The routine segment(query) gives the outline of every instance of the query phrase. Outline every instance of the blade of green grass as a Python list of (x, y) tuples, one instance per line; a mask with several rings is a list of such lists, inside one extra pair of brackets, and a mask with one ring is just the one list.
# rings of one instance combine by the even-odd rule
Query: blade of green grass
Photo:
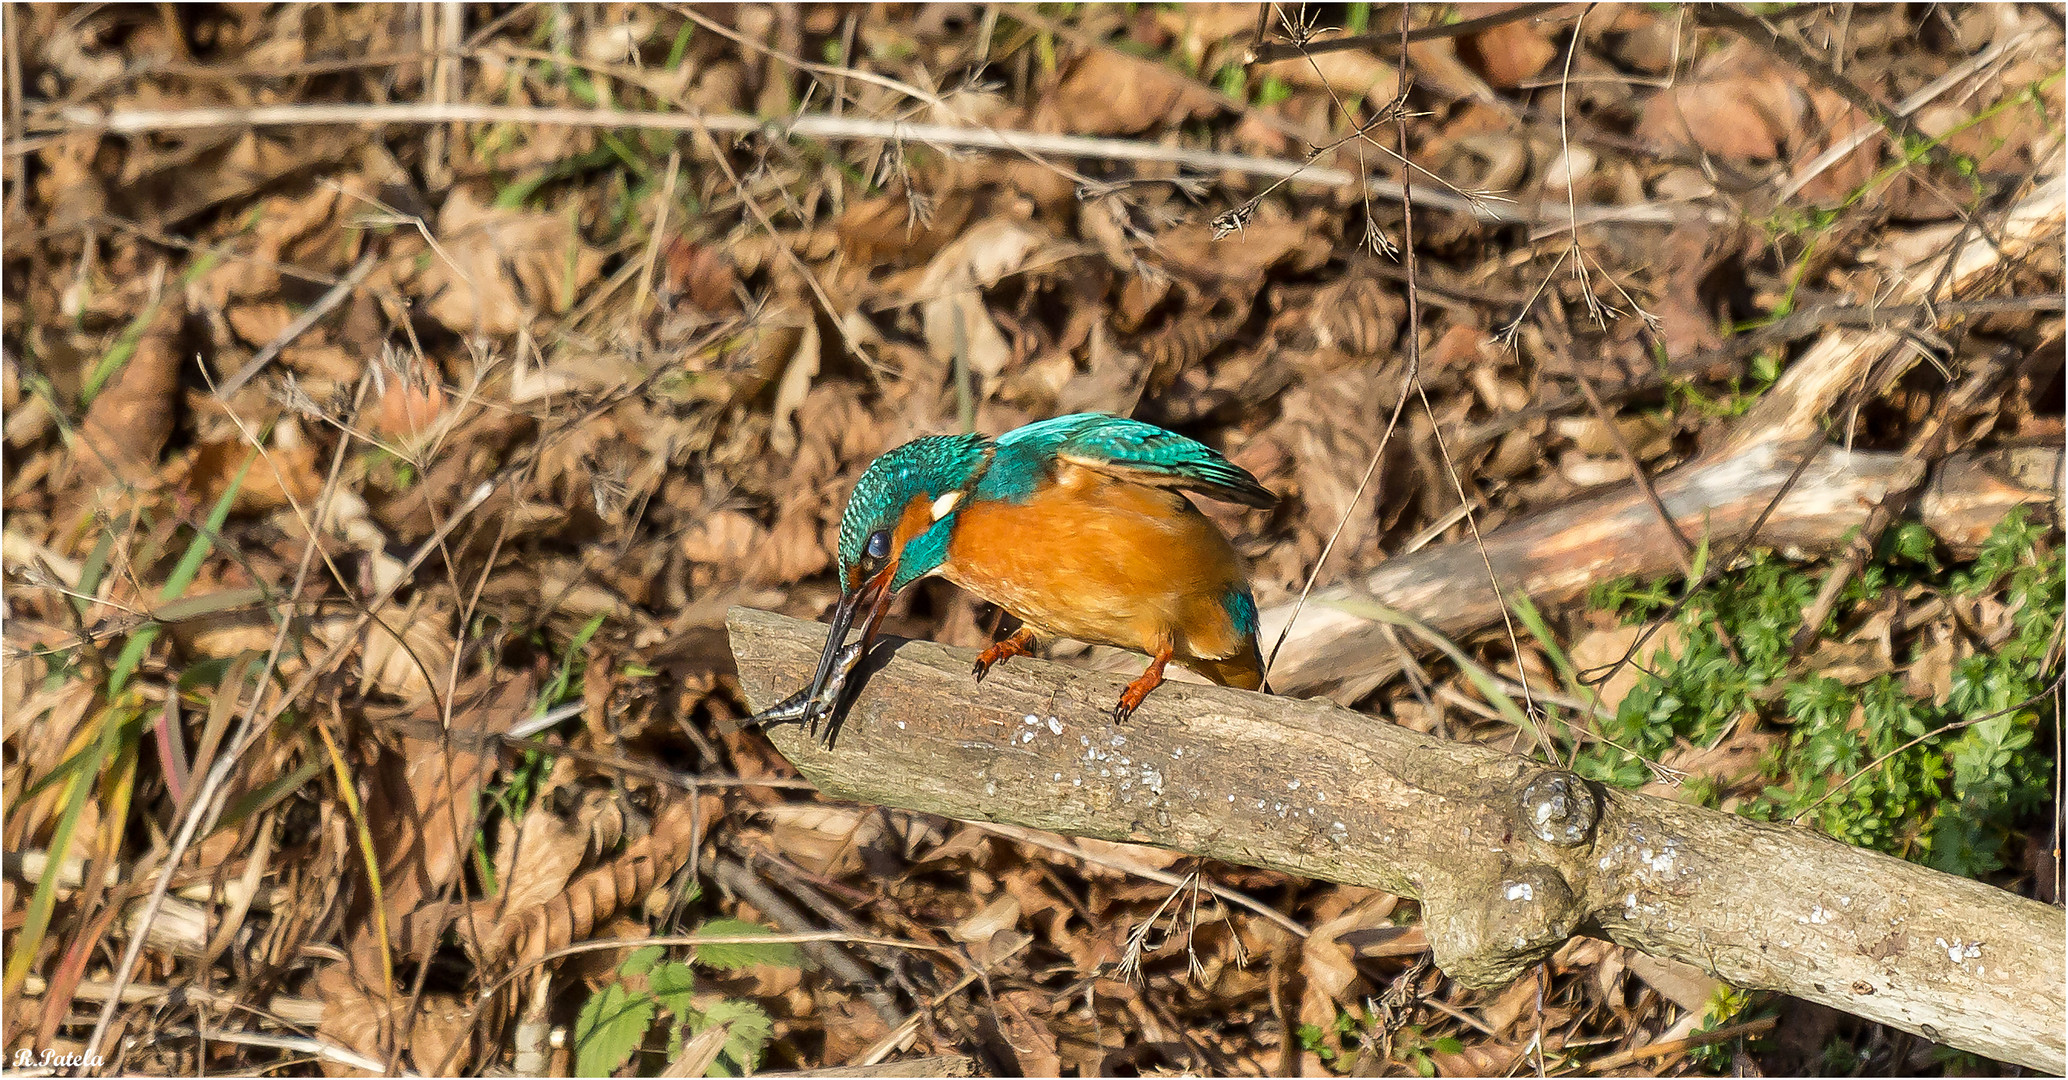
[(234, 828), (249, 818), (267, 809), (299, 788), (324, 770), (326, 763), (322, 758), (312, 755), (293, 771), (275, 779), (231, 803), (219, 818), (216, 831)]
[(48, 851), (47, 871), (38, 882), (29, 904), (20, 937), (16, 941), (5, 971), (4, 991), (11, 1000), (17, 995), (40, 951), (54, 909), (59, 867), (63, 866), (89, 793), (93, 787), (92, 778), (111, 748), (121, 726), (104, 713), (101, 736), (79, 757), (86, 759), (70, 782), (63, 810), (54, 831)]
[(81, 389), (80, 402), (81, 407), (89, 405), (110, 380), (123, 369), (133, 356), (145, 331), (156, 317), (163, 302), (162, 295), (146, 306), (121, 332), (114, 343), (90, 372)]
[(1512, 608), (1527, 630), (1551, 660), (1569, 694), (1583, 702), (1593, 704), (1596, 699), (1594, 692), (1579, 681), (1576, 668), (1566, 651), (1560, 646), (1541, 614), (1525, 594), (1518, 592), (1510, 598)]
[(1338, 600), (1323, 603), (1330, 607), (1358, 617), (1405, 628), (1432, 644), (1449, 657), (1489, 704), (1506, 719), (1519, 728), (1532, 731), (1548, 751), (1553, 746), (1544, 734), (1511, 697), (1501, 690), (1493, 675), (1442, 634), (1404, 612), (1372, 601)]
[(76, 591), (79, 595), (68, 598), (81, 620), (87, 615), (89, 602), (84, 597), (95, 596), (106, 573), (117, 537), (128, 528), (130, 513), (125, 511), (114, 519), (102, 533), (94, 548), (82, 565)]
[[(210, 553), (249, 471), (258, 456), (256, 450), (249, 454), (230, 484), (225, 489), (204, 525), (191, 540), (160, 593), (160, 602), (176, 602), (192, 583)], [(113, 701), (121, 694), (163, 626), (154, 620), (140, 628), (128, 638), (111, 671), (106, 693), (108, 700)]]

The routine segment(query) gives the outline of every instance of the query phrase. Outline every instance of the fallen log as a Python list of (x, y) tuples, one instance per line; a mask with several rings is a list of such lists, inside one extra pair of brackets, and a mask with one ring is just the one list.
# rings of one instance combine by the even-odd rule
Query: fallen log
[[(1271, 670), (1272, 687), (1285, 694), (1327, 696), (1341, 703), (1355, 702), (1398, 672), (1400, 660), (1382, 625), (1335, 608), (1339, 602), (1373, 602), (1410, 614), (1447, 636), (1460, 636), (1501, 620), (1501, 599), (1490, 583), (1488, 566), (1506, 595), (1525, 594), (1545, 609), (1576, 600), (1596, 583), (1625, 575), (1642, 579), (1680, 573), (1682, 552), (1637, 486), (1627, 484), (1530, 515), (1484, 536), (1484, 548), (1469, 541), (1442, 545), (1386, 561), (1357, 581), (1315, 590)], [(1753, 446), (1724, 461), (1692, 464), (1659, 477), (1654, 489), (1685, 535), (1706, 542), (1719, 554), (1732, 550), (1761, 522), (1756, 542), (1798, 557), (1837, 554), (1889, 494), (1924, 484), (1918, 518), (1956, 553), (1969, 554), (2013, 506), (2030, 505), (2045, 518), (2058, 521), (2063, 451), (2057, 447), (2030, 447), (1952, 455), (1927, 477), (1924, 463), (1896, 452), (1849, 452), (1835, 445), (1813, 449), (1814, 457), (1778, 504), (1773, 501), (1796, 471), (1797, 459), (1767, 446)], [(1263, 612), (1261, 640), (1274, 642), (1293, 611), (1289, 603)]]
[[(1488, 577), (1548, 608), (1575, 598), (1596, 582), (1620, 575), (1652, 577), (1681, 571), (1683, 551), (1633, 482), (1538, 513), (1487, 536), (1484, 554), (1471, 542), (1449, 544), (1387, 561), (1364, 577), (1318, 591), (1299, 612), (1298, 621), (1271, 668), (1271, 685), (1282, 693), (1321, 694), (1349, 704), (1397, 673), (1399, 660), (1385, 627), (1331, 607), (1338, 600), (1373, 601), (1415, 615), (1446, 635), (1457, 636), (1499, 620), (1502, 607)], [(1729, 551), (1745, 538), (1806, 455), (1811, 462), (1757, 533), (1759, 544), (1809, 554), (1834, 554), (1885, 498), (1924, 482), (1926, 463), (1896, 453), (1852, 452), (1826, 442), (1823, 426), (1843, 398), (1856, 387), (1887, 384), (1918, 359), (1896, 327), (1846, 328), (1819, 337), (1709, 452), (1655, 479), (1657, 493), (1684, 536), (1708, 538), (1713, 552)], [(1971, 233), (1958, 224), (1928, 227), (1895, 238), (1865, 260), (1886, 267), (1887, 288), (1875, 293), (1884, 304), (1921, 304), (1977, 292), (1997, 282), (2034, 251), (2058, 251), (2063, 231), (2064, 180), (2058, 175), (2038, 182), (1990, 224), (1987, 236)], [(2053, 503), (2060, 489), (2059, 450), (2054, 449), (2051, 470), (2022, 461), (2002, 479), (2026, 492), (2021, 501)], [(1290, 603), (1264, 611), (1262, 640), (1275, 642), (1294, 612)], [(1952, 512), (1958, 505), (1925, 499), (1923, 514), (1942, 509), (1957, 531), (1973, 525)], [(1967, 482), (1986, 478), (1941, 468), (1930, 483), (1952, 474)]]
[[(2068, 923), (2061, 909), (1796, 829), (1587, 783), (1572, 774), (1487, 748), (1432, 738), (1329, 704), (1191, 684), (1166, 684), (1123, 726), (1106, 714), (1124, 679), (1026, 658), (998, 666), (980, 686), (969, 676), (973, 652), (921, 641), (890, 643), (867, 660), (868, 677), (830, 752), (788, 727), (768, 735), (822, 792), (837, 798), (1161, 847), (1299, 875), (1386, 890), (1418, 899), (1437, 965), (1467, 986), (1501, 986), (1580, 933), (1696, 965), (1732, 985), (1785, 992), (1976, 1053), (2055, 1074), (2068, 1068), (2062, 987), (2068, 978)], [(739, 607), (727, 619), (744, 692), (758, 710), (810, 680), (826, 633), (824, 626)]]

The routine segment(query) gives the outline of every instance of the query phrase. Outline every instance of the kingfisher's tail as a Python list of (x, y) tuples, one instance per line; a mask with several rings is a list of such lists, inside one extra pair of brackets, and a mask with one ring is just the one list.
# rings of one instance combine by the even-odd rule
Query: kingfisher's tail
[(1250, 690), (1264, 689), (1264, 674), (1261, 657), (1255, 640), (1252, 636), (1247, 642), (1244, 650), (1229, 658), (1221, 659), (1187, 658), (1181, 661), (1188, 667), (1217, 684)]

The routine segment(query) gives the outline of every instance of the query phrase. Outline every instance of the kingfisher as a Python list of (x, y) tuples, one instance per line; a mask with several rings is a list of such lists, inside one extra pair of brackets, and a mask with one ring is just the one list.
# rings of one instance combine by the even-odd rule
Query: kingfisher
[[(978, 682), (1000, 661), (1030, 653), (1038, 634), (1136, 650), (1151, 657), (1145, 672), (1126, 687), (1112, 715), (1124, 722), (1163, 680), (1166, 666), (1174, 661), (1221, 685), (1259, 690), (1265, 677), (1257, 640), (1258, 616), (1244, 561), (1221, 531), (1186, 497), (1186, 491), (1255, 508), (1271, 508), (1278, 499), (1251, 474), (1203, 444), (1149, 423), (1102, 413), (1077, 413), (1025, 425), (993, 439), (979, 434), (924, 437), (887, 451), (866, 468), (844, 510), (836, 552), (842, 592), (814, 681), (787, 712), (815, 727), (822, 708), (836, 724), (838, 710), (820, 704), (830, 684), (837, 705), (850, 664), (865, 652), (895, 594), (934, 574), (1014, 615), (1023, 625), (977, 657), (973, 672)], [(843, 649), (849, 628), (865, 612), (861, 640)]]

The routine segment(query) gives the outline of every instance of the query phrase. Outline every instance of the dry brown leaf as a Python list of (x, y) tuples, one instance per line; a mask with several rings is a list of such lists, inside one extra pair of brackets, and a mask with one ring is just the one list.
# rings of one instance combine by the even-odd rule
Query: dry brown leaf
[[(1345, 556), (1356, 554), (1375, 534), (1378, 510), (1371, 490), (1356, 498), (1362, 467), (1344, 469), (1342, 462), (1368, 462), (1379, 448), (1386, 422), (1388, 404), (1397, 399), (1399, 375), (1367, 365), (1355, 365), (1318, 373), (1285, 392), (1283, 414), (1267, 431), (1268, 438), (1290, 462), (1290, 468), (1273, 470), (1291, 481), (1277, 490), (1297, 497), (1295, 508), (1317, 556), (1321, 539), (1341, 525), (1339, 543)], [(1389, 453), (1400, 453), (1400, 442), (1390, 444)]]
[(1285, 80), (1296, 86), (1312, 89), (1327, 89), (1343, 97), (1372, 95), (1382, 100), (1390, 98), (1397, 89), (1400, 74), (1395, 66), (1361, 50), (1340, 50), (1304, 57), (1295, 57), (1255, 66), (1261, 74)]
[[(314, 982), (316, 995), (324, 1005), (317, 1031), (324, 1039), (374, 1060), (383, 1060), (406, 1023), (409, 1032), (407, 1059), (421, 1075), (439, 1075), (438, 1070), (469, 1059), (473, 1037), (472, 1019), (467, 1006), (451, 993), (425, 992), (416, 1003), (405, 986), (386, 996), (353, 977), (353, 961), (336, 961), (322, 967)], [(326, 1059), (318, 1063), (324, 1074), (333, 1077), (367, 1075), (364, 1071)], [(355, 958), (361, 966), (379, 966), (367, 956), (366, 934), (356, 938)]]
[(782, 377), (778, 383), (771, 413), (770, 448), (778, 455), (787, 457), (795, 453), (798, 447), (798, 433), (791, 419), (804, 401), (820, 368), (821, 341), (815, 318), (801, 318), (794, 350), (784, 366)]
[[(1513, 88), (1541, 72), (1558, 53), (1558, 49), (1540, 28), (1527, 19), (1499, 25), (1483, 32), (1462, 38), (1458, 43), (1459, 57), (1469, 66), (1476, 70), (1494, 87)], [(1478, 10), (1491, 14), (1499, 9), (1494, 5), (1486, 5)]]
[(1218, 111), (1219, 103), (1212, 93), (1192, 80), (1155, 62), (1132, 57), (1109, 48), (1095, 48), (1079, 59), (1057, 90), (1052, 104), (1045, 106), (1064, 132), (1095, 135), (1133, 135), (1160, 124), (1177, 124)]
[(1513, 1071), (1510, 1066), (1521, 1053), (1520, 1049), (1487, 1042), (1475, 1042), (1464, 1046), (1459, 1053), (1435, 1053), (1430, 1055), (1440, 1077), (1489, 1077), (1509, 1075)]
[[(1571, 648), (1571, 659), (1583, 681), (1597, 678), (1620, 660), (1635, 642), (1650, 629), (1642, 624), (1589, 632)], [(1663, 649), (1669, 656), (1678, 657), (1682, 649), (1682, 637), (1677, 627), (1669, 623), (1660, 626), (1646, 638), (1645, 644), (1632, 659), (1631, 663), (1625, 664), (1604, 684), (1592, 684), (1603, 706), (1613, 711), (1642, 677), (1641, 667), (1652, 667), (1654, 657)]]
[(1755, 75), (1738, 75), (1714, 80), (1686, 82), (1655, 94), (1644, 106), (1635, 133), (1639, 139), (1654, 140), (1665, 146), (1694, 148), (1732, 162), (1774, 161), (1801, 120), (1805, 105), (1801, 96), (1785, 79)]
[(544, 904), (562, 892), (573, 873), (578, 869), (590, 846), (590, 829), (547, 810), (538, 798), (515, 829), (505, 820), (496, 858), (497, 882), (503, 892), (490, 902), (504, 918)]
[(213, 506), (243, 473), (232, 508), (233, 515), (246, 516), (269, 512), (295, 502), (306, 508), (311, 507), (323, 484), (315, 447), (304, 438), (298, 421), (285, 417), (275, 428), (271, 447), (246, 469), (244, 464), (251, 459), (251, 447), (240, 439), (215, 440), (200, 444), (185, 466), (183, 484), (200, 505)]
[(869, 266), (892, 260), (903, 266), (934, 258), (942, 248), (960, 236), (975, 205), (963, 192), (950, 192), (934, 204), (930, 218), (922, 221), (912, 218), (912, 201), (900, 190), (850, 204), (834, 225), (836, 233), (849, 259), (856, 265)]
[[(1818, 86), (1808, 93), (1808, 112), (1803, 118), (1804, 129), (1795, 136), (1792, 159), (1807, 162), (1823, 154), (1825, 150), (1863, 126), (1873, 126), (1874, 122), (1833, 89)], [(1870, 138), (1810, 180), (1801, 190), (1800, 198), (1809, 204), (1822, 207), (1837, 207), (1871, 181), (1880, 164), (1886, 142), (1882, 137)]]
[(375, 431), (392, 439), (409, 442), (429, 431), (445, 413), (446, 394), (433, 375), (413, 363), (409, 371), (399, 374), (386, 372), (381, 365), (374, 366), (382, 383), (372, 415), (372, 426)]
[(971, 944), (987, 942), (996, 934), (1016, 927), (1022, 911), (1019, 900), (1010, 893), (1002, 893), (983, 908), (956, 924), (950, 931), (950, 936), (956, 940)]
[(232, 330), (241, 341), (255, 348), (265, 346), (281, 336), (282, 332), (295, 321), (295, 316), (281, 301), (268, 299), (253, 303), (241, 303), (231, 306), (224, 315)]
[[(1662, 767), (1684, 773), (1686, 778), (1709, 780), (1718, 792), (1729, 793), (1749, 786), (1755, 790), (1761, 781), (1761, 770), (1764, 757), (1785, 740), (1780, 732), (1760, 730), (1741, 721), (1724, 740), (1709, 748), (1683, 743), (1660, 759)], [(1663, 798), (1684, 799), (1686, 780), (1676, 781), (1652, 781), (1639, 790)]]
[(1721, 348), (1722, 338), (1715, 306), (1710, 303), (1711, 279), (1733, 253), (1730, 237), (1707, 227), (1692, 224), (1676, 227), (1666, 239), (1663, 257), (1663, 282), (1658, 291), (1655, 313), (1660, 321), (1660, 333), (1671, 356), (1682, 356)]
[(1522, 978), (1513, 983), (1497, 997), (1495, 1001), (1481, 1010), (1481, 1017), (1496, 1034), (1505, 1033), (1527, 1011), (1533, 1011), (1537, 1005), (1537, 996), (1541, 989), (1537, 980), (1533, 978)]
[[(436, 594), (424, 593), (414, 597), (401, 618), (368, 625), (362, 649), (360, 692), (375, 691), (405, 700), (419, 700), (427, 694), (436, 679), (441, 687), (451, 662), (453, 609)], [(255, 647), (251, 642), (240, 643), (240, 648)], [(211, 655), (235, 655), (230, 652), (216, 652)], [(263, 640), (255, 644), (262, 649), (266, 644)]]
[(744, 571), (744, 580), (751, 584), (776, 584), (792, 582), (817, 574), (833, 564), (823, 533), (825, 501), (822, 491), (793, 488), (779, 509), (776, 522), (765, 543), (760, 545), (747, 562)]
[(1024, 223), (1000, 216), (979, 224), (936, 256), (916, 287), (921, 300), (922, 323), (930, 356), (943, 365), (953, 364), (958, 357), (984, 380), (984, 398), (1012, 357), (1012, 348), (985, 307), (980, 290), (1019, 268), (1046, 239), (1046, 235)]
[(1664, 18), (1640, 5), (1615, 5), (1604, 29), (1611, 34), (1605, 41), (1609, 54), (1623, 65), (1645, 74), (1658, 75), (1668, 71), (1679, 55), (1678, 38), (1680, 27), (1676, 19)]
[(1450, 97), (1471, 99), (1505, 109), (1506, 105), (1483, 80), (1459, 59), (1455, 39), (1441, 38), (1414, 42), (1409, 45), (1408, 53), (1415, 84), (1432, 87)]
[(1669, 1001), (1690, 1012), (1701, 1012), (1722, 983), (1692, 965), (1633, 950), (1628, 953), (1626, 960), (1629, 971), (1650, 985)]
[[(524, 960), (587, 938), (593, 929), (645, 900), (648, 892), (679, 870), (688, 857), (696, 835), (690, 799), (676, 799), (656, 813), (650, 834), (630, 843), (617, 856), (572, 880), (565, 889), (545, 904), (504, 920), (496, 929), (494, 938), (486, 942), (489, 960)], [(646, 928), (634, 925), (632, 933), (643, 934)]]
[[(1165, 870), (1185, 857), (1176, 852), (1150, 846), (1107, 841), (1089, 837), (1077, 837), (1074, 842), (1077, 847), (1089, 855), (1103, 858), (1105, 862), (1085, 862), (1082, 867), (1087, 876), (1126, 880), (1137, 866), (1153, 870)], [(1070, 856), (1043, 851), (1057, 859), (1070, 860)], [(1123, 870), (1110, 868), (1105, 863), (1127, 867)], [(1167, 891), (1170, 886), (1156, 885), (1155, 889)]]
[(730, 314), (740, 310), (737, 273), (721, 247), (678, 236), (667, 242), (655, 291), (662, 304), (671, 307), (684, 299), (697, 311), (708, 314)]
[(703, 516), (683, 533), (679, 541), (679, 551), (689, 561), (723, 567), (739, 566), (751, 552), (762, 546), (768, 532), (751, 516), (739, 510), (717, 510)]
[(1936, 706), (1943, 706), (1950, 696), (1954, 666), (1957, 659), (1955, 638), (1941, 628), (1934, 628), (1932, 644), (1917, 651), (1905, 675), (1905, 691), (1917, 697), (1929, 697)]
[(1157, 238), (1158, 250), (1169, 263), (1203, 280), (1218, 280), (1230, 291), (1256, 288), (1268, 271), (1277, 270), (1295, 274), (1308, 272), (1325, 263), (1332, 253), (1331, 241), (1317, 233), (1312, 221), (1257, 221), (1225, 239), (1214, 240), (1210, 225), (1192, 222), (1170, 230)]
[(855, 807), (812, 803), (778, 803), (760, 809), (773, 825), (770, 837), (771, 845), (797, 864), (814, 873), (836, 876), (859, 869), (861, 848), (877, 843), (883, 833), (880, 816)]
[[(1552, 427), (1559, 436), (1572, 440), (1576, 448), (1587, 454), (1606, 455), (1618, 453), (1618, 444), (1608, 427), (1595, 415), (1559, 417)], [(1639, 459), (1648, 459), (1663, 451), (1670, 443), (1670, 431), (1661, 426), (1659, 421), (1645, 415), (1631, 415), (1616, 417), (1615, 428)]]
[(504, 209), (479, 201), (467, 187), (453, 190), (440, 212), (436, 231), (443, 255), (435, 256), (425, 275), (425, 290), (435, 294), (426, 310), (455, 333), (513, 335), (539, 313), (564, 311), (595, 278), (603, 263), (603, 254), (583, 242), (567, 214)]
[(1201, 70), (1208, 49), (1236, 37), (1254, 35), (1257, 15), (1255, 5), (1247, 3), (1206, 2), (1165, 6), (1155, 9), (1154, 16), (1160, 28), (1174, 37), (1174, 51), (1187, 57), (1193, 70)]
[(186, 312), (185, 305), (169, 292), (137, 341), (130, 359), (91, 402), (71, 457), (76, 476), (95, 486), (114, 477), (135, 485), (148, 482), (156, 470), (159, 456), (174, 427), (174, 409), (179, 393), (178, 377), (184, 351), (179, 343)]
[[(438, 896), (459, 872), (475, 820), (477, 792), (498, 766), (496, 756), (478, 745), (478, 739), (506, 731), (530, 702), (537, 676), (527, 671), (511, 677), (490, 669), (479, 673), (455, 693), (449, 730), (457, 737), (448, 740), (435, 736), (444, 719), (428, 700), (398, 718), (413, 727), (393, 736), (376, 762), (366, 816), (375, 824), (374, 843), (380, 863), (390, 933), (401, 934), (407, 917)], [(414, 932), (428, 939), (436, 932), (438, 919), (419, 919)], [(433, 940), (396, 942), (407, 951), (427, 952)]]
[(1034, 990), (1016, 990), (998, 995), (996, 1013), (1001, 1037), (1013, 1052), (1019, 1066), (1019, 1074), (1026, 1076), (1059, 1076), (1062, 1062), (1058, 1052), (1058, 1041), (1048, 1019), (1051, 1008), (1048, 994)]

